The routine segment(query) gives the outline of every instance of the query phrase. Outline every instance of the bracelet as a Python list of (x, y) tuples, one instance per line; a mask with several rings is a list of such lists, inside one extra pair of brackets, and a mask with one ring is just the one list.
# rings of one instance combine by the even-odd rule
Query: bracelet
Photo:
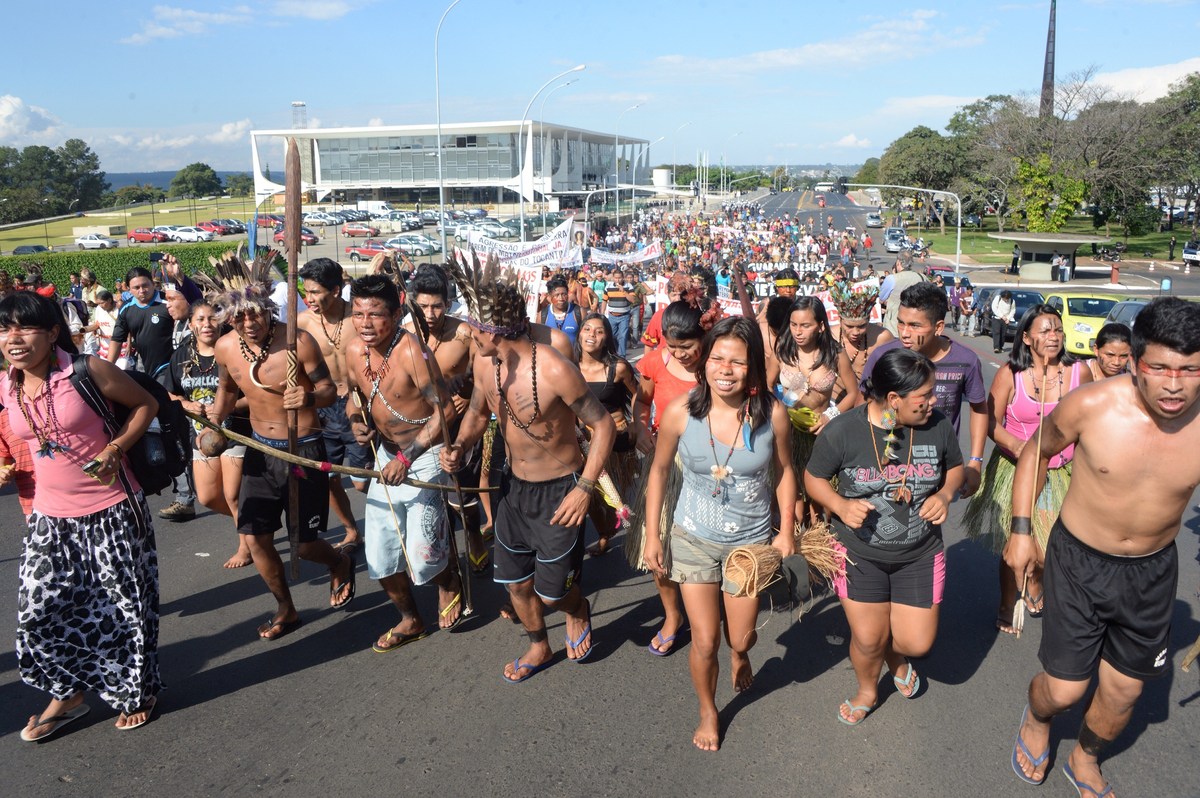
[(976, 462), (983, 463), (984, 458), (980, 457), (972, 456), (968, 458), (969, 463), (970, 462)]
[(582, 490), (589, 495), (596, 489), (596, 481), (588, 478), (581, 477), (578, 478), (576, 487)]
[(839, 416), (841, 412), (835, 404), (831, 403), (829, 407), (821, 414), (831, 420)]
[(404, 451), (405, 459), (411, 463), (416, 461), (423, 454), (427, 451), (427, 447), (423, 447), (414, 440)]
[(315, 394), (312, 392), (306, 392), (304, 395), (304, 407), (313, 407), (315, 404)]
[(399, 460), (404, 463), (406, 469), (411, 467), (413, 463), (406, 455), (403, 450), (398, 450), (396, 453), (395, 458)]
[(1027, 517), (1016, 517), (1014, 516), (1011, 521), (1010, 532), (1014, 535), (1032, 535), (1031, 518)]
[(125, 453), (123, 449), (119, 445), (114, 442), (109, 442), (104, 448), (106, 449), (110, 447), (115, 448), (117, 451), (119, 456), (123, 457)]

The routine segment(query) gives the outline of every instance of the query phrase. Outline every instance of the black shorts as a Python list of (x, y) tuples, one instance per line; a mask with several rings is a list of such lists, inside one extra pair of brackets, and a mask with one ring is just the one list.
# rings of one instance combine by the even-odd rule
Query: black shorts
[(1127, 677), (1142, 679), (1164, 676), (1170, 667), (1167, 655), (1171, 614), (1177, 588), (1178, 558), (1175, 542), (1152, 554), (1139, 557), (1121, 557), (1099, 552), (1075, 538), (1059, 520), (1051, 530), (1045, 558), (1044, 587), (1045, 610), (1039, 658), (1046, 672), (1056, 678), (1072, 681), (1090, 680), (1101, 658)]
[[(482, 438), (471, 451), (467, 453), (466, 462), (462, 469), (454, 473), (460, 487), (467, 488), (478, 488), (480, 483), (482, 451), (483, 447)], [(478, 493), (465, 493), (463, 499), (466, 509), (476, 508), (479, 504)], [(455, 492), (451, 491), (445, 494), (447, 501), (452, 508), (458, 509), (458, 497)], [(450, 424), (450, 440), (456, 440), (461, 419)]]
[[(318, 416), (322, 423), (328, 462), (336, 464), (343, 464), (354, 467), (368, 469), (372, 468), (374, 461), (373, 451), (359, 444), (354, 438), (346, 411), (347, 396), (336, 398), (334, 404), (317, 410)], [(366, 482), (366, 478), (352, 477), (355, 482)]]
[[(238, 515), (238, 533), (253, 535), (271, 535), (282, 527), (281, 516), (287, 512), (292, 465), (279, 458), (269, 456), (254, 448), (248, 448), (243, 464)], [(314, 542), (327, 525), (329, 502), (328, 474), (316, 468), (304, 467), (299, 493), (299, 538), (301, 542)], [(312, 435), (300, 439), (297, 444), (297, 454), (316, 461), (323, 461), (327, 458), (321, 435)], [(256, 434), (252, 438), (273, 447), (286, 450), (287, 442), (269, 439)]]
[(833, 545), (836, 551), (845, 557), (845, 577), (835, 577), (833, 584), (836, 594), (841, 598), (866, 603), (891, 603), (927, 609), (942, 603), (945, 583), (945, 549), (940, 545), (913, 561), (901, 563), (891, 563), (870, 560), (860, 555), (848, 552), (840, 541)]
[(533, 579), (535, 592), (545, 600), (553, 601), (563, 599), (581, 576), (584, 553), (583, 540), (584, 524), (568, 527), (550, 523), (551, 518), (568, 492), (575, 487), (578, 478), (572, 474), (543, 482), (527, 482), (506, 472), (501, 479), (499, 500), (495, 513), (495, 582), (502, 584), (520, 583)]

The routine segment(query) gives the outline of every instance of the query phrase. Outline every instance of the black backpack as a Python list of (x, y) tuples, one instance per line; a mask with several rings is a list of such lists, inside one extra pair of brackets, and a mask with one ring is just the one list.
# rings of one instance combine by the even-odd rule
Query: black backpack
[[(150, 376), (138, 371), (126, 370), (126, 374), (151, 395), (158, 403), (157, 419), (161, 432), (148, 431), (134, 443), (126, 454), (136, 478), (145, 494), (156, 494), (173, 485), (173, 479), (183, 473), (191, 459), (190, 425), (181, 404), (170, 397), (165, 388)], [(110, 436), (114, 437), (129, 416), (129, 409), (119, 404), (110, 403), (93, 381), (87, 365), (88, 355), (74, 355), (70, 381), (88, 406), (101, 417)], [(130, 484), (126, 482), (122, 471), (122, 482), (127, 491), (132, 493)]]

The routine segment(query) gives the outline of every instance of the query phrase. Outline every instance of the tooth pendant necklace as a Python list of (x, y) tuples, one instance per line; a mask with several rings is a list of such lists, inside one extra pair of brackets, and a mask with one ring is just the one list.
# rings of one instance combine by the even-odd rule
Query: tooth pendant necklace
[[(706, 418), (709, 434), (709, 441), (714, 460), (714, 464), (709, 468), (714, 481), (714, 486), (711, 494), (714, 499), (720, 496), (725, 486), (726, 480), (732, 476), (732, 469), (729, 465), (736, 443), (736, 435), (734, 445), (730, 446), (723, 463), (719, 459), (716, 449), (715, 437), (712, 429), (711, 414)], [(744, 415), (739, 409), (738, 418), (738, 427), (742, 427)]]

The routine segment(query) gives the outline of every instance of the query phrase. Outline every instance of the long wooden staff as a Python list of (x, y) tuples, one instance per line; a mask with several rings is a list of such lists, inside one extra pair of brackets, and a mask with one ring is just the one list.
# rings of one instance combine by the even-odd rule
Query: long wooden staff
[[(1037, 465), (1034, 470), (1030, 515), (1031, 535), (1033, 535), (1032, 528), (1037, 502), (1037, 485), (1041, 456), (1040, 448), (1045, 420), (1045, 414), (1044, 410), (1048, 361), (1044, 366), (1042, 378), (1041, 390), (1039, 394), (1039, 425), (1036, 437), (1036, 449)], [(1030, 574), (1026, 572), (1023, 577), (1021, 593), (1014, 605), (1012, 624), (1016, 637), (1019, 639), (1024, 627), (1027, 589)]]
[[(297, 290), (297, 269), (301, 237), (301, 166), (298, 145), (295, 137), (288, 137), (285, 161), (285, 245), (287, 253), (286, 344), (287, 361), (286, 388), (293, 388), (297, 383), (296, 324)], [(299, 480), (293, 475), (289, 480), (288, 529), (291, 579), (299, 579)], [(287, 410), (288, 430), (288, 454), (296, 456), (298, 425), (298, 409)]]
[[(430, 329), (421, 310), (416, 304), (415, 292), (406, 292), (406, 301), (421, 352), (429, 382), (424, 397), (433, 405), (439, 417), (443, 445), (448, 451), (452, 444), (445, 411), (441, 399), (441, 391), (433, 366), (433, 354), (427, 344)], [(471, 596), (471, 581), (463, 568), (457, 547), (456, 535), (452, 527), (448, 531), (450, 555), (453, 559), (460, 580), (463, 600), (462, 615), (467, 618), (474, 614)], [(458, 501), (457, 510), (463, 524), (464, 538), (467, 534), (466, 504), (463, 490), (456, 473), (448, 472)], [(405, 258), (406, 263), (411, 263)]]

